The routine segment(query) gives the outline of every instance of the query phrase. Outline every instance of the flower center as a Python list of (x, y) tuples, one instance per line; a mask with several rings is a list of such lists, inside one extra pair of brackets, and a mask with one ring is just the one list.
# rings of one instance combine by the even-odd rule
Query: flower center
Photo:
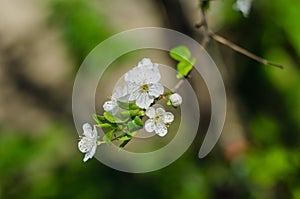
[(160, 123), (162, 119), (162, 116), (159, 114), (155, 114), (154, 118), (153, 118), (155, 122)]
[(145, 92), (146, 92), (150, 89), (149, 88), (147, 84), (145, 84), (141, 86), (141, 90)]

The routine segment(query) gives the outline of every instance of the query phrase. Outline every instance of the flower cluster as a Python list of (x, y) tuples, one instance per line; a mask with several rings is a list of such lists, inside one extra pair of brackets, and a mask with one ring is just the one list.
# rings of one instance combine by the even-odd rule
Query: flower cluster
[[(161, 75), (157, 64), (151, 62), (150, 58), (144, 58), (138, 63), (139, 64), (124, 75), (124, 85), (118, 85), (114, 91), (110, 99), (103, 104), (104, 111), (103, 115), (94, 115), (94, 118), (97, 123), (96, 126), (107, 130), (104, 136), (100, 141), (95, 125), (94, 129), (87, 123), (83, 125), (83, 135), (80, 139), (78, 146), (79, 150), (85, 154), (84, 161), (86, 161), (94, 156), (97, 146), (103, 143), (110, 143), (113, 141), (117, 140), (121, 141), (120, 148), (122, 148), (133, 138), (137, 131), (144, 128), (149, 133), (154, 132), (159, 136), (165, 136), (168, 132), (168, 127), (174, 120), (174, 115), (170, 112), (166, 112), (162, 107), (154, 108), (153, 105), (160, 100), (165, 100), (167, 105), (175, 107), (180, 106), (182, 102), (181, 96), (177, 93), (173, 93), (169, 91), (165, 92), (164, 86), (160, 83)], [(148, 118), (145, 123), (145, 125), (142, 119), (147, 116)]]

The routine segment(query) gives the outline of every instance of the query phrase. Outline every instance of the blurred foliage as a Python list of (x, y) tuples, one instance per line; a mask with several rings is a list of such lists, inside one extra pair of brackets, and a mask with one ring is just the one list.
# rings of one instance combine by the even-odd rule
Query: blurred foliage
[[(296, 1), (275, 0), (271, 1), (254, 1), (253, 9), (248, 18), (243, 18), (241, 14), (232, 10), (233, 0), (226, 3), (222, 12), (224, 16), (224, 34), (235, 36), (236, 42), (244, 46), (249, 50), (285, 65), (285, 69), (281, 70), (259, 64), (240, 55), (235, 56), (236, 66), (230, 66), (235, 68), (238, 80), (236, 85), (237, 93), (243, 105), (245, 118), (243, 118), (249, 141), (248, 150), (241, 156), (231, 161), (226, 159), (221, 149), (217, 147), (206, 159), (199, 160), (196, 155), (199, 146), (194, 145), (178, 160), (168, 167), (158, 171), (142, 174), (129, 174), (116, 171), (109, 168), (94, 160), (82, 164), (83, 155), (78, 152), (74, 129), (69, 129), (67, 124), (60, 122), (54, 124), (39, 135), (27, 136), (22, 130), (0, 126), (0, 199), (15, 198), (33, 199), (50, 198), (150, 198), (195, 199), (224, 198), (263, 199), (300, 198), (300, 93), (300, 77), (299, 73), (300, 61), (300, 28), (299, 24), (300, 12), (300, 2)], [(92, 48), (110, 35), (109, 20), (99, 14), (90, 1), (78, 0), (53, 0), (49, 2), (52, 10), (51, 22), (61, 28), (65, 36), (65, 40), (75, 60), (80, 63)], [(210, 9), (214, 6), (212, 1)]]
[(91, 2), (83, 0), (51, 0), (49, 4), (52, 9), (52, 13), (50, 17), (51, 20), (54, 24), (62, 29), (65, 36), (66, 42), (70, 50), (74, 55), (79, 63), (81, 63), (88, 53), (97, 45), (102, 41), (110, 36), (111, 32), (109, 26), (108, 20), (93, 6), (92, 1)]

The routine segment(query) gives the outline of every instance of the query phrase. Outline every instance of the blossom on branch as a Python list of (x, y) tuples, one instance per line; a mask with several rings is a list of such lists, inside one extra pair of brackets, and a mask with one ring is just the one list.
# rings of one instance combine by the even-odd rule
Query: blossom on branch
[(128, 89), (126, 85), (125, 84), (124, 88), (123, 88), (119, 86), (117, 87), (112, 95), (111, 100), (105, 102), (103, 105), (104, 110), (111, 113), (111, 114), (116, 115), (118, 113), (119, 109), (117, 101), (125, 101), (127, 95), (128, 97)]
[(169, 98), (171, 102), (172, 105), (176, 107), (181, 105), (182, 101), (182, 97), (177, 93), (173, 93), (175, 94), (172, 94)]
[(137, 64), (139, 65), (125, 74), (125, 81), (128, 87), (130, 92), (128, 101), (135, 101), (137, 106), (141, 108), (146, 109), (153, 103), (155, 98), (159, 97), (164, 91), (164, 87), (159, 83), (161, 76), (158, 68), (158, 64), (152, 63), (150, 59), (149, 58), (145, 58)]
[(152, 107), (151, 107), (146, 110), (146, 114), (150, 119), (147, 120), (145, 124), (145, 129), (147, 132), (151, 132), (155, 131), (156, 134), (160, 136), (164, 136), (166, 135), (168, 131), (167, 128), (167, 124), (171, 123), (174, 119), (174, 115), (170, 112), (164, 112), (166, 111), (162, 108), (158, 108), (156, 109)]
[(93, 130), (91, 126), (89, 123), (84, 123), (82, 129), (83, 127), (83, 135), (78, 143), (78, 147), (81, 152), (86, 154), (83, 160), (85, 162), (93, 157), (96, 151), (97, 145), (98, 134), (95, 125)]

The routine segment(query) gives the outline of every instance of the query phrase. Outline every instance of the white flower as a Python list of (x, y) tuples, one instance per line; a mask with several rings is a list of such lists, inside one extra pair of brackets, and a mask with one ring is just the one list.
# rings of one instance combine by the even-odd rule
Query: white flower
[(164, 91), (164, 87), (159, 83), (160, 77), (161, 79), (160, 73), (158, 68), (158, 64), (156, 64), (152, 63), (150, 59), (146, 58), (145, 58), (139, 62), (137, 67), (133, 68), (133, 69), (126, 73), (124, 78), (129, 88), (130, 93), (128, 101), (136, 101), (136, 104), (141, 108), (147, 109), (153, 102), (155, 98), (159, 97)]
[(96, 151), (97, 145), (97, 141), (98, 135), (95, 125), (93, 130), (91, 126), (89, 123), (84, 123), (82, 129), (83, 127), (83, 135), (78, 143), (78, 147), (81, 152), (86, 154), (83, 161), (85, 162), (89, 159), (93, 157)]
[(175, 93), (171, 95), (170, 98), (169, 98), (173, 106), (177, 106), (181, 105), (182, 101), (182, 97), (177, 93)]
[(111, 114), (116, 115), (119, 109), (118, 106), (117, 101), (113, 99), (109, 100), (111, 101), (106, 101), (103, 105), (104, 110), (111, 113)]
[(119, 109), (117, 101), (124, 101), (124, 99), (128, 94), (128, 89), (126, 85), (125, 84), (124, 88), (123, 88), (119, 86), (116, 88), (112, 95), (111, 100), (105, 102), (103, 105), (104, 110), (111, 113), (111, 114), (116, 115), (119, 110)]
[(252, 0), (237, 0), (233, 7), (235, 8), (233, 9), (235, 9), (242, 12), (245, 18), (246, 17), (247, 17), (250, 11), (251, 7)]
[(173, 114), (169, 112), (164, 112), (166, 111), (162, 108), (158, 108), (156, 109), (152, 107), (149, 107), (146, 111), (146, 115), (151, 119), (148, 119), (145, 123), (145, 129), (147, 132), (151, 132), (155, 131), (156, 134), (160, 136), (165, 136), (167, 133), (168, 132), (166, 124), (170, 123), (174, 120), (174, 116)]

